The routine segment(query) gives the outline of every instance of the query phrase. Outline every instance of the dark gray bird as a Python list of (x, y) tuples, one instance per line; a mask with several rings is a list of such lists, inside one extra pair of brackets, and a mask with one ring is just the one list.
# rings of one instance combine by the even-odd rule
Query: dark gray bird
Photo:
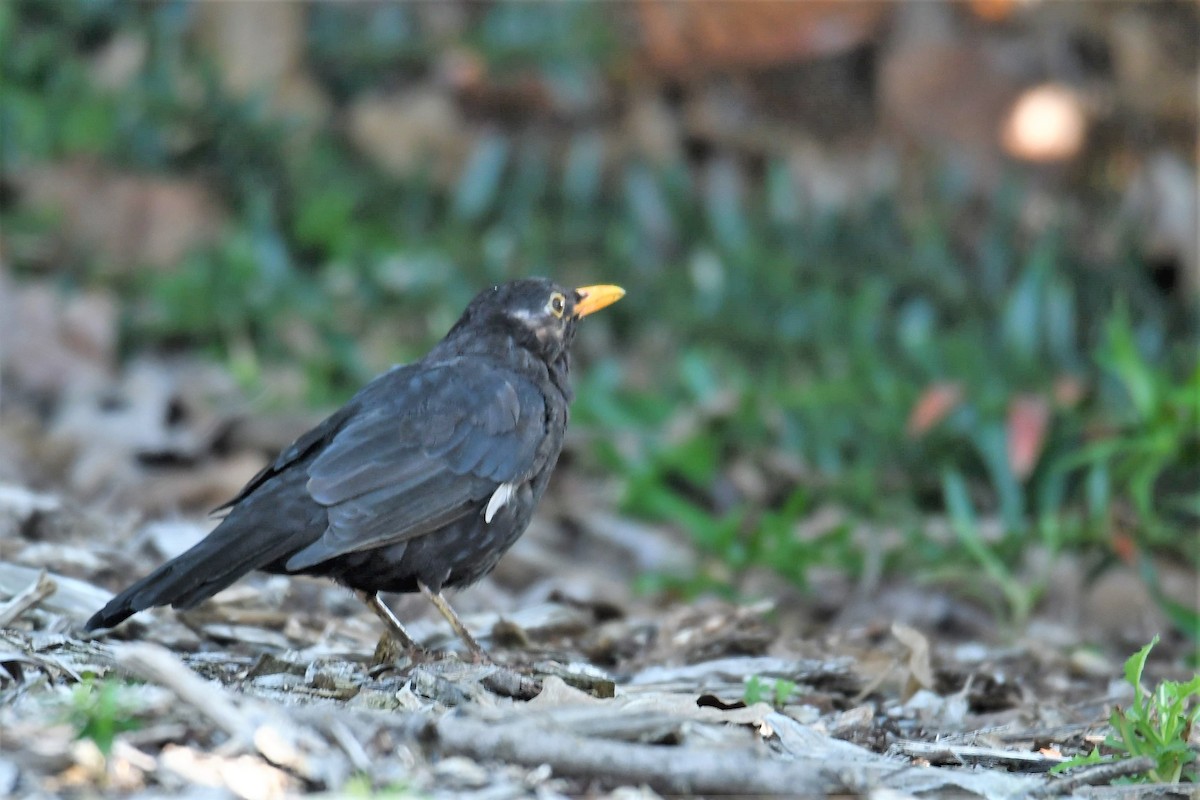
[(287, 448), (224, 506), (229, 514), (203, 541), (126, 589), (87, 621), (86, 629), (108, 628), (149, 607), (192, 608), (251, 571), (324, 576), (357, 591), (406, 649), (418, 646), (377, 596), (377, 592), (424, 592), (478, 657), (484, 653), (441, 595), (444, 588), (470, 585), (489, 573), (528, 525), (563, 446), (572, 392), (569, 381), (569, 350), (580, 319), (622, 298), (624, 290), (607, 284), (569, 290), (544, 279), (526, 279), (492, 287), (476, 296), (443, 340), (419, 361), (385, 372), (359, 391), (347, 404)]

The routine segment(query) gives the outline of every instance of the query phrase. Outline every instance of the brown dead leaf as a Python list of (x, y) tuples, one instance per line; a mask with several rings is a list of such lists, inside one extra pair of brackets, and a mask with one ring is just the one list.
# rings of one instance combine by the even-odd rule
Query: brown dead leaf
[(969, 0), (968, 5), (971, 11), (980, 19), (986, 22), (1002, 22), (1010, 17), (1019, 4), (1016, 0)]
[(911, 411), (907, 424), (907, 433), (912, 438), (920, 438), (943, 420), (961, 403), (963, 396), (961, 384), (949, 382), (932, 384), (924, 391)]
[(418, 170), (431, 170), (434, 177), (440, 181), (451, 181), (472, 145), (472, 138), (459, 109), (444, 91), (428, 88), (419, 88), (400, 93), (386, 94), (365, 94), (355, 99), (347, 109), (348, 131), (354, 145), (390, 175), (408, 176)]
[(1131, 565), (1135, 564), (1138, 557), (1138, 548), (1137, 543), (1133, 536), (1127, 531), (1121, 530), (1113, 531), (1110, 542), (1112, 551), (1120, 560), (1126, 564)]
[(936, 679), (931, 665), (929, 641), (919, 630), (897, 622), (891, 626), (892, 635), (908, 650), (905, 666), (907, 675), (902, 696), (905, 702), (920, 689), (933, 691), (936, 684)]
[(289, 3), (205, 3), (198, 7), (197, 34), (202, 47), (210, 51), (225, 88), (235, 95), (243, 97), (263, 94), (273, 112), (287, 116), (292, 123), (299, 122), (313, 125), (326, 118), (330, 103), (323, 90), (307, 69), (305, 61), (306, 13), (304, 5)]
[(666, 71), (701, 71), (737, 67), (763, 68), (835, 55), (873, 39), (889, 11), (889, 4), (870, 2), (846, 3), (821, 0), (799, 3), (788, 0), (769, 0), (753, 3), (730, 2), (681, 3), (664, 0), (643, 0), (637, 6), (646, 55), (655, 68)]
[(997, 175), (1002, 164), (997, 135), (1000, 125), (1023, 81), (1012, 73), (1013, 58), (995, 42), (956, 29), (954, 10), (948, 3), (902, 3), (895, 6), (892, 32), (880, 57), (878, 75), (878, 100), (886, 121), (912, 143), (969, 166), (977, 183), (984, 185)]
[(1037, 395), (1021, 395), (1014, 398), (1009, 404), (1007, 426), (1007, 443), (1008, 463), (1015, 477), (1019, 480), (1023, 480), (1031, 474), (1038, 461), (1044, 446), (1050, 418), (1048, 405), (1044, 397)]
[(140, 266), (173, 267), (190, 249), (216, 240), (223, 226), (225, 214), (214, 194), (197, 181), (123, 173), (82, 159), (69, 162), (34, 167), (19, 177), (19, 184), (30, 205), (59, 211), (63, 217), (60, 229), (71, 249), (95, 251), (114, 268), (123, 270)]

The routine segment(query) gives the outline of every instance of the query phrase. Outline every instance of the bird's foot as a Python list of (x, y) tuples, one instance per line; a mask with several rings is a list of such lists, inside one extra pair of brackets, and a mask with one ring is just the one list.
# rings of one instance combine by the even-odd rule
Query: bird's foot
[(385, 632), (378, 641), (371, 659), (372, 666), (394, 666), (406, 661), (411, 665), (430, 662), (437, 659), (437, 654), (420, 646), (411, 646), (399, 641), (389, 632)]

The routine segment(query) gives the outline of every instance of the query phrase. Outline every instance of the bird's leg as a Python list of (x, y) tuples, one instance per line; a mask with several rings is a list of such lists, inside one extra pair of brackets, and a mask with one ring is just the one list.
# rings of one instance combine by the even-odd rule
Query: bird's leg
[(418, 585), (421, 591), (445, 618), (470, 651), (476, 663), (492, 664), (492, 660), (468, 630), (440, 592), (434, 592), (422, 582), (418, 581)]
[(392, 612), (378, 597), (376, 593), (358, 590), (354, 592), (364, 604), (374, 612), (387, 628), (389, 632), (401, 647), (410, 652), (420, 652), (424, 649), (409, 635), (401, 623)]

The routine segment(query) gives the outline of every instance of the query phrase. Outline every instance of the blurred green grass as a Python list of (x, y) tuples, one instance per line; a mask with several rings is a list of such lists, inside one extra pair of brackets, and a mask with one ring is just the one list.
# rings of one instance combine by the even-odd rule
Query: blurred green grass
[[(499, 128), (479, 140), (455, 186), (441, 187), (430, 176), (391, 179), (363, 159), (335, 128), (319, 128), (298, 146), (283, 146), (295, 132), (256, 101), (225, 96), (211, 68), (183, 40), (186, 4), (0, 4), (0, 58), (8, 86), (0, 99), (0, 158), (7, 169), (81, 154), (133, 170), (203, 174), (234, 212), (229, 237), (167, 271), (114, 269), (84, 254), (53, 266), (65, 285), (110, 285), (126, 300), (124, 348), (187, 347), (227, 360), (250, 391), (260, 389), (273, 364), (300, 365), (311, 405), (338, 403), (385, 363), (419, 357), (481, 285), (528, 274), (624, 284), (631, 292), (582, 342), (575, 420), (599, 432), (587, 465), (622, 477), (624, 511), (686, 529), (705, 558), (696, 575), (657, 576), (652, 585), (685, 593), (738, 590), (740, 575), (764, 567), (801, 586), (816, 565), (858, 574), (868, 559), (856, 525), (886, 521), (905, 532), (882, 559), (896, 573), (988, 578), (984, 592), (1018, 621), (1037, 604), (1056, 554), (1075, 552), (1099, 569), (1129, 551), (1152, 581), (1155, 556), (1196, 560), (1200, 511), (1200, 385), (1193, 309), (1151, 286), (1132, 239), (1103, 264), (1078, 245), (1085, 232), (1067, 217), (1030, 237), (1018, 221), (1029, 192), (1015, 177), (983, 204), (966, 197), (949, 174), (928, 174), (918, 203), (883, 197), (841, 214), (816, 213), (795, 194), (782, 163), (769, 163), (747, 193), (726, 179), (698, 183), (685, 165), (659, 166), (633, 161), (607, 173), (594, 130), (568, 133), (561, 158), (533, 138)], [(475, 46), (491, 63), (601, 72), (616, 42), (585, 10), (562, 10), (528, 25), (528, 6), (498, 7), (481, 22)], [(395, 6), (353, 36), (361, 21), (320, 6), (313, 21), (312, 56), (335, 95), (358, 91), (386, 71), (430, 57)], [(94, 88), (76, 54), (123, 26), (143, 32), (151, 44), (146, 66), (120, 98)], [(1029, 474), (1015, 475), (1010, 449), (1013, 403), (1035, 397), (1049, 418)], [(942, 419), (915, 433), (910, 417), (931, 388), (951, 384), (958, 398)], [(6, 205), (2, 219), (14, 241), (53, 235), (55, 222)], [(800, 520), (830, 504), (844, 511), (843, 522), (806, 539), (795, 532)], [(1195, 612), (1161, 598), (1180, 630), (1196, 632)], [(201, 90), (199, 99), (179, 97), (173, 73), (188, 70)], [(733, 469), (748, 467), (764, 484), (756, 494), (729, 479)], [(953, 537), (926, 536), (929, 516), (947, 516)], [(1098, 197), (1094, 218), (1115, 227), (1115, 207)], [(16, 271), (45, 269), (13, 249)], [(1064, 380), (1080, 387), (1078, 398), (1055, 398)], [(578, 49), (560, 46), (574, 34), (587, 39)], [(984, 520), (998, 520), (999, 534), (984, 535)], [(359, 344), (384, 340), (383, 353)]]

